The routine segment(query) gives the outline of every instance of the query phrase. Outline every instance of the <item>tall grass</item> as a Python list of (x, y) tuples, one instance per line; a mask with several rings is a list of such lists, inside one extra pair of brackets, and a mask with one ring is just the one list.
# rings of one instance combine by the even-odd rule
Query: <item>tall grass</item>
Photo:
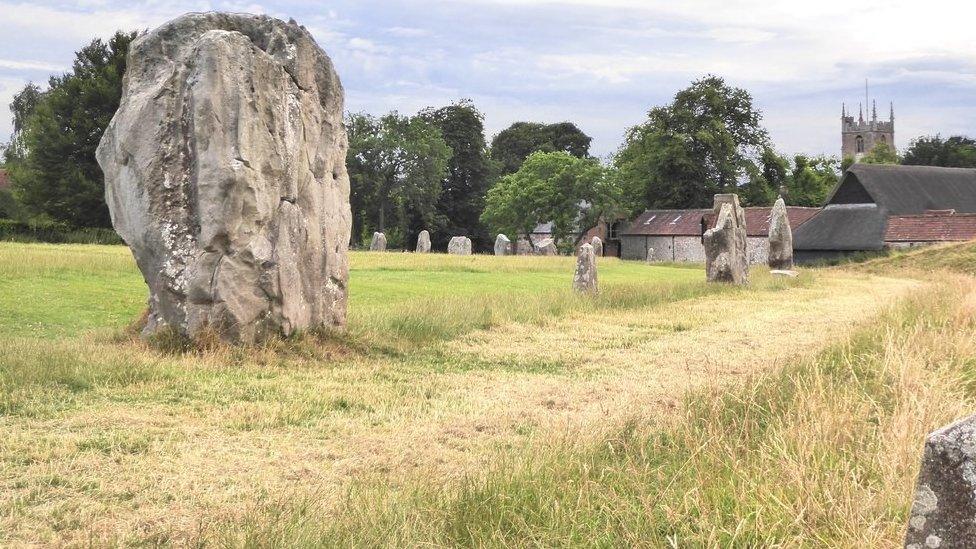
[(678, 417), (662, 424), (641, 416), (596, 434), (577, 434), (563, 443), (520, 448), (502, 454), (490, 470), (447, 485), (422, 476), (400, 488), (361, 482), (334, 509), (324, 510), (307, 498), (259, 507), (241, 520), (214, 526), (204, 539), (230, 545), (331, 546), (690, 546), (873, 547), (898, 545), (902, 537), (924, 434), (935, 427), (972, 412), (976, 397), (976, 300), (971, 279), (949, 277), (943, 285), (892, 309), (878, 323), (851, 334), (847, 341), (771, 376), (756, 378), (731, 392), (715, 388), (688, 396)]

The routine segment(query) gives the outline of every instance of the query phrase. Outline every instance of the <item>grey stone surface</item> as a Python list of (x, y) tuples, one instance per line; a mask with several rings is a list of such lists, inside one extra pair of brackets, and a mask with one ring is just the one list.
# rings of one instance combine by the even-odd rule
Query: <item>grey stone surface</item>
[(933, 432), (927, 438), (905, 540), (905, 548), (916, 549), (939, 547), (948, 548), (976, 546), (976, 414)]
[(598, 282), (596, 256), (592, 245), (588, 244), (583, 244), (580, 248), (577, 258), (577, 264), (573, 282), (573, 287), (576, 291), (595, 294), (598, 290)]
[(781, 196), (775, 203), (771, 212), (769, 231), (768, 256), (768, 264), (771, 269), (788, 271), (793, 269), (793, 239), (785, 202)]
[(555, 243), (553, 239), (547, 238), (542, 240), (537, 244), (536, 249), (536, 254), (544, 256), (554, 256), (558, 255), (558, 250)]
[(454, 255), (472, 255), (472, 243), (470, 239), (464, 236), (455, 236), (449, 241), (448, 248), (448, 253)]
[(646, 261), (650, 263), (651, 262), (655, 262), (657, 259), (655, 253), (655, 249), (649, 247), (647, 250)]
[(416, 247), (416, 253), (429, 253), (431, 249), (430, 233), (426, 230), (422, 230), (418, 236)]
[(535, 251), (531, 241), (525, 238), (518, 238), (516, 245), (516, 255), (524, 256), (525, 255), (534, 255)]
[(791, 270), (774, 270), (776, 269), (770, 271), (770, 274), (774, 276), (786, 277), (795, 278), (799, 276), (799, 272)]
[(592, 245), (594, 253), (598, 257), (602, 257), (604, 252), (604, 248), (602, 239), (598, 236), (594, 236), (591, 240), (590, 244)]
[(748, 284), (748, 264), (745, 213), (739, 203), (737, 195), (731, 194), (715, 194), (714, 210), (716, 214), (716, 224), (704, 234), (704, 245), (706, 257), (706, 270), (708, 282), (726, 282), (736, 284)]
[(506, 235), (502, 234), (498, 234), (495, 241), (494, 248), (494, 255), (499, 256), (510, 255), (512, 250), (511, 243), (510, 239)]
[(346, 319), (348, 265), (347, 250), (350, 234), (349, 181), (345, 166), (347, 139), (343, 124), (343, 88), (329, 58), (303, 27), (265, 16), (210, 13), (185, 15), (135, 39), (130, 48), (120, 107), (103, 135), (96, 155), (105, 175), (105, 194), (115, 228), (128, 244), (149, 287), (149, 309), (146, 336), (168, 327), (192, 337), (205, 330), (215, 330), (227, 341), (248, 342), (319, 326), (343, 326)]
[(387, 250), (387, 241), (385, 233), (375, 231), (371, 239), (370, 246), (369, 250), (376, 252), (383, 252)]

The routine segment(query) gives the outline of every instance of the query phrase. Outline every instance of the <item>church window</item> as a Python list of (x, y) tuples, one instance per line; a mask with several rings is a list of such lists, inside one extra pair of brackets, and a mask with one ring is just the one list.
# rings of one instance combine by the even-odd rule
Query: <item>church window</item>
[(886, 136), (882, 135), (881, 137), (880, 135), (880, 143), (884, 144), (888, 143), (887, 142)]
[(856, 139), (856, 151), (857, 153), (861, 153), (865, 152), (864, 149), (864, 140), (862, 136), (857, 136)]

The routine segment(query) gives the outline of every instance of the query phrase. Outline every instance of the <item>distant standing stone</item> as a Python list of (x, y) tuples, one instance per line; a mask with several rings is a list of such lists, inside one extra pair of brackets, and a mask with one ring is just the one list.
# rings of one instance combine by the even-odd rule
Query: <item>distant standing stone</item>
[(769, 228), (769, 245), (768, 264), (771, 269), (785, 271), (793, 270), (793, 239), (785, 202), (781, 196), (775, 203), (772, 209)]
[(654, 248), (648, 248), (647, 251), (646, 257), (646, 261), (649, 263), (655, 262), (654, 252)]
[(416, 248), (416, 253), (429, 253), (431, 249), (430, 233), (426, 230), (422, 230), (418, 236)]
[(973, 547), (976, 539), (976, 414), (933, 432), (927, 438), (905, 541), (905, 548), (910, 549)]
[(558, 250), (553, 239), (548, 238), (539, 242), (536, 247), (536, 251), (537, 255), (548, 256), (554, 256), (558, 255)]
[(573, 288), (579, 292), (595, 294), (598, 290), (597, 264), (595, 252), (592, 245), (588, 244), (583, 244), (580, 248), (577, 258), (577, 265), (573, 282)]
[(496, 256), (502, 256), (511, 254), (511, 242), (509, 238), (503, 234), (498, 234), (494, 246), (494, 252)]
[(748, 284), (748, 264), (745, 214), (735, 194), (716, 194), (714, 204), (716, 219), (715, 226), (704, 233), (704, 245), (706, 257), (706, 270), (708, 282), (726, 282), (736, 284)]
[(592, 239), (590, 244), (592, 245), (594, 253), (597, 257), (602, 257), (604, 253), (604, 248), (602, 239), (595, 235)]
[(369, 251), (380, 252), (386, 251), (387, 247), (387, 240), (385, 234), (381, 232), (374, 232), (371, 241)]
[(516, 247), (516, 255), (522, 256), (527, 255), (534, 255), (535, 252), (532, 244), (530, 240), (524, 238), (520, 238), (517, 242)]
[(450, 241), (448, 247), (448, 253), (454, 255), (471, 255), (472, 251), (472, 243), (470, 239), (464, 236), (455, 236)]

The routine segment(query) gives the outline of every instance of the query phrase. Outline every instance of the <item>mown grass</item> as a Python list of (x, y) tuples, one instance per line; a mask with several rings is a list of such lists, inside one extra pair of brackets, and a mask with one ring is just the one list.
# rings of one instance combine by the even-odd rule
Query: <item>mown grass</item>
[[(570, 289), (574, 258), (560, 258), (423, 255), (412, 254), (352, 252), (351, 257), (349, 330), (352, 335), (376, 341), (443, 339), (500, 322), (536, 320), (563, 313), (584, 303)], [(56, 338), (78, 336), (97, 329), (105, 333), (125, 327), (139, 317), (145, 306), (147, 290), (127, 248), (115, 246), (0, 243), (0, 337)], [(629, 294), (639, 305), (643, 291), (667, 285), (705, 288), (699, 268), (674, 265), (651, 266), (606, 258), (601, 261), (600, 275), (608, 297), (601, 300), (603, 306), (621, 306)]]
[(565, 443), (519, 448), (501, 454), (487, 471), (468, 475), (458, 483), (442, 484), (423, 477), (396, 490), (382, 483), (358, 483), (334, 511), (326, 513), (311, 500), (282, 498), (233, 523), (214, 527), (203, 539), (229, 545), (310, 547), (315, 546), (554, 546), (874, 547), (899, 545), (903, 536), (924, 434), (936, 427), (971, 412), (976, 401), (976, 302), (971, 279), (940, 275), (940, 285), (893, 308), (873, 325), (853, 332), (848, 340), (772, 375), (758, 377), (731, 392), (718, 387), (688, 395), (678, 416), (664, 427), (644, 416), (589, 436), (569, 437)]

